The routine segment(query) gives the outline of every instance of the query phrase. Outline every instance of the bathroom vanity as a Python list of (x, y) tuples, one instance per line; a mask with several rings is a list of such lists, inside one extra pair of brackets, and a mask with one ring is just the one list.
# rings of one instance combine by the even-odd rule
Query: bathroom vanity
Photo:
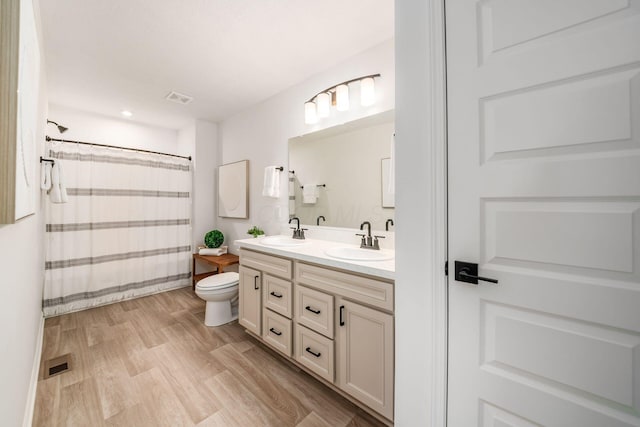
[[(393, 423), (394, 339), (394, 259), (375, 261), (344, 260), (326, 255), (338, 246), (349, 250), (349, 246), (321, 240), (314, 240), (271, 246), (254, 239), (236, 241), (240, 248), (239, 322), (250, 333), (300, 367), (321, 380), (388, 424)], [(391, 253), (385, 250), (371, 256)]]

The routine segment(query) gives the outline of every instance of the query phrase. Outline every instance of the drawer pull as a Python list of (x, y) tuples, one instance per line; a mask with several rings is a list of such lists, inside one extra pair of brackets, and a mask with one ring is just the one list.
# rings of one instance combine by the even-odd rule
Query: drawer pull
[(339, 309), (339, 322), (340, 326), (344, 326), (345, 324), (343, 314), (344, 316), (344, 310), (345, 306), (343, 304)]
[(318, 358), (322, 355), (321, 354), (320, 352), (316, 353), (313, 351), (312, 351), (310, 347), (308, 347), (304, 350), (307, 352)]
[(315, 314), (320, 314), (321, 312), (320, 310), (316, 310), (312, 308), (310, 307), (312, 306), (306, 306), (305, 309)]
[(277, 329), (271, 328), (270, 327), (270, 332), (271, 332), (276, 335), (279, 336), (283, 335), (282, 334), (282, 332), (275, 330)]
[(255, 276), (254, 277), (254, 289), (257, 290), (259, 289), (257, 282), (259, 278), (259, 276), (257, 275)]
[(283, 296), (284, 295), (274, 292), (272, 292), (269, 294), (277, 298), (282, 298)]

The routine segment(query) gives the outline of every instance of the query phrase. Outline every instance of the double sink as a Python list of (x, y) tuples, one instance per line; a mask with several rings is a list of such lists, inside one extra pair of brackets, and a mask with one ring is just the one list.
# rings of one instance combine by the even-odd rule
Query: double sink
[[(382, 261), (394, 259), (394, 253), (383, 250), (364, 249), (353, 246), (335, 246), (326, 249), (324, 252), (327, 256), (338, 259), (352, 261)], [(261, 239), (260, 243), (266, 246), (286, 248), (291, 248), (311, 245), (309, 241), (300, 239), (296, 239), (286, 236), (278, 235), (280, 236), (268, 236)]]

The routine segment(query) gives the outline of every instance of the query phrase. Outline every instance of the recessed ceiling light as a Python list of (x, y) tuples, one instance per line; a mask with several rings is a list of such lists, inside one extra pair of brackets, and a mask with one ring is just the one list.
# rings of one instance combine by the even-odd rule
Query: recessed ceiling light
[(132, 111), (124, 110), (120, 113), (124, 116), (127, 117), (132, 117), (133, 115)]

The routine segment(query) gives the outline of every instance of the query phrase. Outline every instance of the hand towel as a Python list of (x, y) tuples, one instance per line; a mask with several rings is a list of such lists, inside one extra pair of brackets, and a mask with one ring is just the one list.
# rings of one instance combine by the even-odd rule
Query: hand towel
[(274, 166), (267, 166), (264, 171), (264, 175), (263, 190), (262, 195), (267, 197), (278, 198), (280, 195), (280, 177), (279, 170)]
[(52, 203), (66, 203), (68, 200), (67, 195), (66, 188), (62, 182), (61, 167), (61, 163), (58, 159), (55, 163), (52, 168), (51, 177), (51, 189), (49, 193), (50, 199)]
[(293, 172), (289, 172), (289, 187), (288, 191), (289, 201), (289, 216), (291, 217), (295, 215), (295, 176)]
[(47, 191), (51, 189), (51, 173), (52, 167), (51, 162), (45, 162), (41, 163), (41, 189)]
[(308, 204), (315, 204), (317, 200), (319, 194), (318, 190), (318, 186), (315, 184), (305, 184), (303, 190), (303, 203)]

